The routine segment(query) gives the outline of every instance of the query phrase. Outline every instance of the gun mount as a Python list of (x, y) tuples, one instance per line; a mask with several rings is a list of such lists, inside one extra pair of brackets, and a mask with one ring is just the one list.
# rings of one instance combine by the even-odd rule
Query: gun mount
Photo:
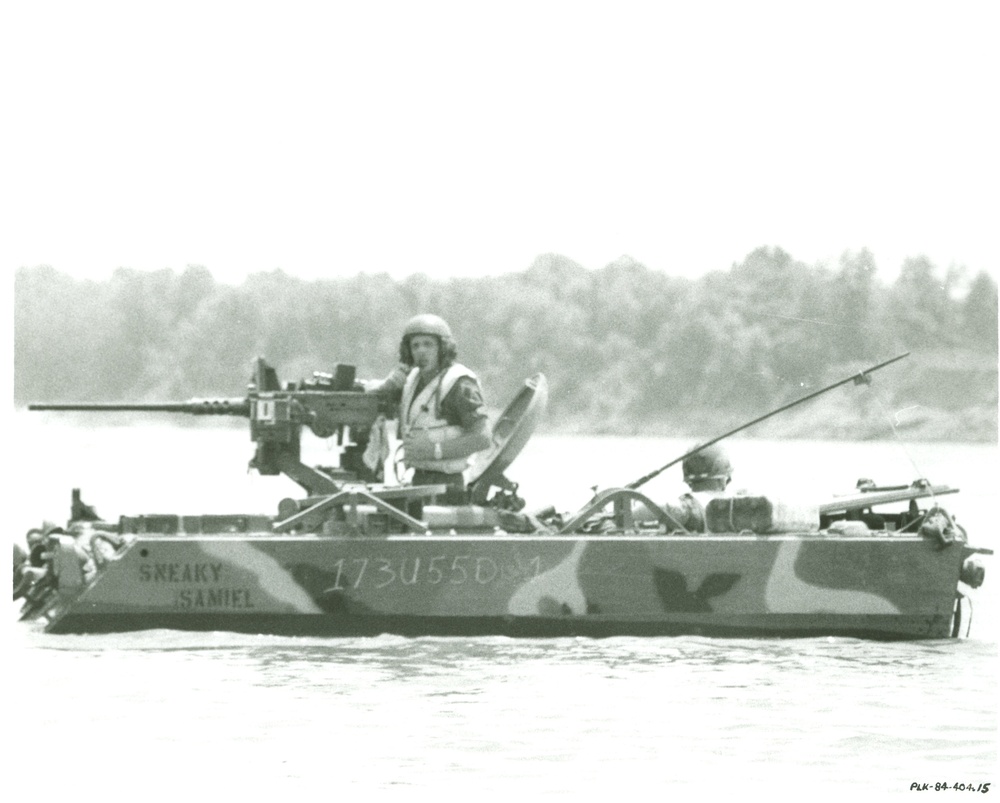
[[(355, 366), (338, 365), (332, 374), (316, 372), (311, 379), (281, 386), (275, 370), (259, 357), (245, 398), (213, 399), (193, 399), (186, 402), (149, 403), (80, 403), (30, 404), (27, 409), (35, 411), (74, 411), (95, 412), (134, 411), (241, 416), (249, 419), (251, 440), (257, 445), (249, 466), (263, 475), (285, 474), (312, 495), (330, 494), (340, 491), (342, 482), (352, 480), (373, 481), (378, 479), (361, 458), (367, 446), (371, 427), (380, 415), (392, 416), (395, 410), (379, 394), (365, 394), (362, 385), (355, 380)], [(339, 466), (333, 467), (311, 467), (301, 463), (301, 430), (308, 427), (318, 438), (336, 437), (342, 449)]]

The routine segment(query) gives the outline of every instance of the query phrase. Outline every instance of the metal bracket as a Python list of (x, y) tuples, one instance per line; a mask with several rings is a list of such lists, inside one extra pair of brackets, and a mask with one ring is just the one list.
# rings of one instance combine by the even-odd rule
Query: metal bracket
[(633, 500), (640, 502), (656, 516), (667, 527), (688, 532), (683, 526), (647, 496), (633, 489), (625, 488), (611, 488), (596, 494), (594, 499), (564, 525), (558, 532), (562, 534), (575, 531), (581, 524), (612, 502), (615, 504), (615, 519), (618, 526), (625, 530), (634, 528), (631, 506)]
[(368, 504), (403, 523), (411, 533), (429, 533), (429, 527), (427, 523), (416, 518), (383, 500), (413, 497), (427, 497), (445, 493), (446, 489), (445, 485), (429, 485), (395, 488), (371, 489), (365, 486), (350, 486), (330, 495), (311, 499), (308, 507), (287, 517), (273, 525), (274, 532), (287, 532), (304, 527), (313, 527), (327, 518), (325, 514), (333, 508), (344, 507), (348, 525), (355, 529), (360, 529), (357, 507), (361, 504)]

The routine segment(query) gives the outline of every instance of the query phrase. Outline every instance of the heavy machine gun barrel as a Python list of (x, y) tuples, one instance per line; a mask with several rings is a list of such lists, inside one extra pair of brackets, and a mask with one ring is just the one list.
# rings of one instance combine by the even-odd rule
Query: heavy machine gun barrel
[[(312, 496), (339, 492), (342, 482), (356, 479), (375, 480), (375, 469), (365, 463), (364, 456), (372, 428), (381, 416), (391, 416), (396, 408), (387, 398), (375, 393), (366, 393), (362, 384), (355, 381), (355, 366), (338, 365), (332, 374), (315, 372), (312, 379), (281, 385), (274, 369), (259, 357), (245, 398), (192, 399), (186, 402), (126, 403), (43, 403), (28, 405), (30, 411), (144, 412), (239, 416), (249, 419), (250, 437), (257, 447), (249, 466), (264, 475), (284, 474), (302, 486)], [(304, 426), (320, 439), (336, 436), (342, 451), (339, 467), (309, 467), (300, 462), (300, 436)]]
[(228, 415), (250, 417), (250, 400), (246, 398), (232, 398), (230, 399), (193, 399), (186, 402), (146, 403), (76, 403), (28, 404), (29, 411), (72, 411), (95, 412), (134, 411), (178, 413), (197, 415)]

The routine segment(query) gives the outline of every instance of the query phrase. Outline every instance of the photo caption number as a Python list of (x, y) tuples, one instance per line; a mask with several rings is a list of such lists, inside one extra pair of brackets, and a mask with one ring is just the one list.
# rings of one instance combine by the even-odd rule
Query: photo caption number
[(912, 782), (909, 787), (910, 791), (966, 791), (984, 793), (989, 793), (991, 782), (981, 783), (964, 783), (932, 782), (924, 783)]

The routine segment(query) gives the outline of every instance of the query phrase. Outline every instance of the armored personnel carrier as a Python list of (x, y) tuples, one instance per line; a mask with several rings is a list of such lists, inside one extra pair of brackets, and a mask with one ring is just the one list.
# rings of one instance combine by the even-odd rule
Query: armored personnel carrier
[[(33, 405), (35, 410), (135, 410), (246, 417), (256, 450), (249, 465), (264, 475), (286, 474), (304, 490), (301, 497), (282, 500), (275, 515), (129, 514), (105, 520), (74, 489), (67, 524), (29, 531), (27, 551), (15, 547), (14, 598), (23, 600), (21, 619), (41, 622), (50, 633), (84, 633), (163, 628), (285, 634), (356, 635), (360, 634), (553, 636), (580, 635), (848, 636), (881, 639), (937, 639), (962, 633), (964, 588), (981, 585), (985, 569), (975, 555), (993, 553), (974, 546), (939, 501), (957, 490), (923, 481), (888, 488), (865, 482), (851, 495), (804, 505), (766, 496), (720, 495), (704, 507), (704, 531), (692, 532), (638, 488), (681, 457), (626, 487), (604, 489), (574, 515), (539, 508), (530, 513), (507, 472), (544, 412), (548, 391), (544, 375), (530, 377), (492, 427), (492, 447), (479, 454), (467, 473), (468, 500), (459, 506), (438, 504), (445, 487), (383, 483), (364, 458), (373, 424), (395, 412), (355, 381), (352, 366), (282, 387), (273, 368), (260, 359), (246, 397), (151, 405)], [(306, 466), (299, 457), (302, 428), (342, 445), (337, 466)], [(861, 381), (898, 357), (792, 403), (798, 403), (849, 381)], [(684, 458), (739, 430), (734, 430), (689, 452)]]

